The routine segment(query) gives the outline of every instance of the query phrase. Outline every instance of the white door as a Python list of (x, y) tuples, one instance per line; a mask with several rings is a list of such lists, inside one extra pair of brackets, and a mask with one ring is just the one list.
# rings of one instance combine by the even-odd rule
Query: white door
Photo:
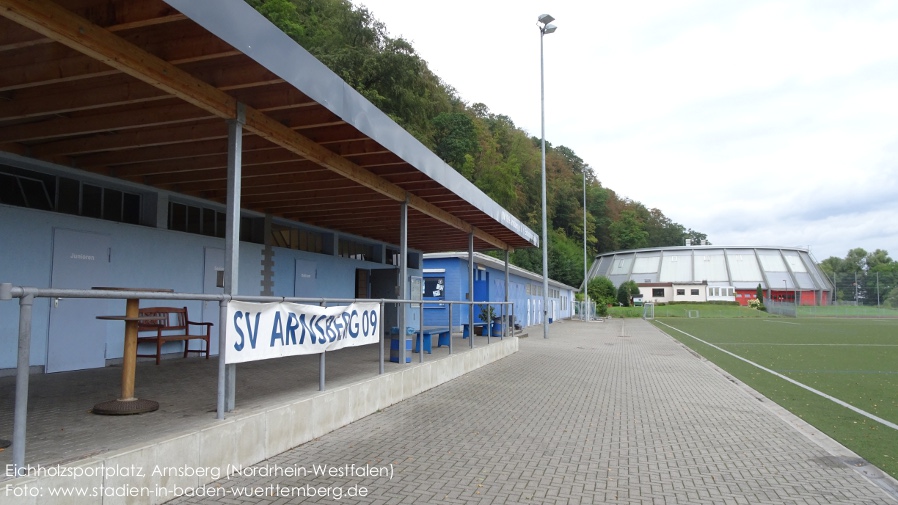
[(320, 297), (317, 288), (317, 263), (305, 260), (296, 260), (294, 296), (299, 297)]
[[(46, 373), (104, 367), (106, 354), (106, 322), (95, 319), (99, 315), (105, 315), (115, 304), (103, 299), (70, 299), (51, 300)], [(53, 241), (53, 260), (50, 286), (61, 289), (85, 289), (108, 286), (110, 261), (110, 237), (101, 234), (61, 229), (55, 229)], [(125, 315), (125, 303), (122, 299), (117, 315)], [(124, 337), (124, 323), (118, 323), (122, 334), (122, 342)]]

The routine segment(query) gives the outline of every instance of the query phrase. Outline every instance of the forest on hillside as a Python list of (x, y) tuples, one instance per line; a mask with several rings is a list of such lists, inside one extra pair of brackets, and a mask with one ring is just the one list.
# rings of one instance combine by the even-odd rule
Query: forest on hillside
[[(536, 232), (541, 233), (541, 160), (540, 139), (517, 127), (509, 116), (492, 113), (485, 103), (466, 103), (450, 85), (433, 73), (411, 44), (402, 38), (391, 38), (385, 24), (374, 18), (366, 8), (353, 5), (349, 0), (245, 0), (471, 182)], [(546, 139), (547, 217), (549, 232), (549, 277), (569, 285), (579, 286), (583, 278), (583, 241), (586, 236), (588, 258), (607, 251), (648, 247), (683, 245), (685, 239), (706, 240), (706, 235), (672, 221), (659, 209), (649, 209), (639, 202), (618, 196), (612, 189), (603, 187), (592, 168), (571, 149)], [(538, 273), (543, 268), (540, 249), (530, 248), (516, 251), (510, 256), (513, 264)], [(586, 176), (586, 226), (584, 231), (583, 184), (584, 172)]]

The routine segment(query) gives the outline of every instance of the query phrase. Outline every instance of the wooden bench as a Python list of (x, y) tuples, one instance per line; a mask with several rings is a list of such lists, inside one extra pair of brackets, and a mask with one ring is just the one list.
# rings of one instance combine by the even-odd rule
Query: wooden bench
[[(209, 359), (210, 341), (210, 331), (213, 323), (205, 322), (194, 322), (189, 320), (186, 307), (145, 307), (139, 309), (138, 334), (137, 343), (156, 343), (156, 354), (142, 354), (138, 352), (137, 357), (155, 357), (157, 366), (160, 362), (162, 345), (167, 342), (174, 341), (184, 341), (184, 358), (190, 353), (205, 354), (206, 359)], [(189, 349), (189, 340), (202, 340), (206, 343), (203, 349)], [(190, 326), (197, 326), (205, 330), (201, 333), (190, 334)]]

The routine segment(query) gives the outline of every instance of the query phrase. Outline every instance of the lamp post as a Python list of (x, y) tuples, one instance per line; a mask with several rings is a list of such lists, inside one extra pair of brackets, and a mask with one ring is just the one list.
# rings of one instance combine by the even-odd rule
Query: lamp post
[[(583, 252), (584, 272), (583, 287), (584, 301), (586, 301), (587, 281), (587, 243), (586, 228), (587, 224), (586, 213), (586, 168), (584, 165), (583, 172)], [(587, 315), (587, 320), (591, 320), (590, 319)]]
[(542, 301), (544, 338), (548, 338), (548, 256), (547, 219), (546, 203), (547, 199), (546, 168), (545, 129), (544, 71), (543, 54), (543, 38), (545, 34), (553, 33), (557, 28), (550, 23), (555, 20), (550, 14), (543, 14), (538, 17), (538, 26), (540, 30), (540, 55), (541, 97), (541, 159), (542, 237), (543, 284)]

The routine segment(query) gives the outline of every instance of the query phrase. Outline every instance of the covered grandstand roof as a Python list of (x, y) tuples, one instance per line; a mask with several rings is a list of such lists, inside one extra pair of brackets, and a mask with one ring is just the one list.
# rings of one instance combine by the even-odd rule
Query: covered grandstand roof
[(388, 243), (400, 243), (400, 202), (408, 202), (409, 247), (426, 252), (466, 249), (472, 233), (476, 249), (516, 249), (539, 245), (539, 236), (478, 189), (242, 0), (0, 0), (0, 161), (23, 163), (33, 161), (225, 204), (227, 188), (228, 120), (243, 123), (241, 208)]
[(631, 280), (641, 285), (651, 283), (684, 283), (706, 282), (710, 285), (724, 285), (742, 289), (755, 289), (760, 284), (763, 289), (782, 289), (792, 291), (832, 291), (832, 284), (820, 269), (808, 249), (800, 248), (762, 246), (681, 246), (630, 250), (605, 253), (597, 256), (588, 274), (588, 278), (603, 276), (608, 278), (617, 286)]

